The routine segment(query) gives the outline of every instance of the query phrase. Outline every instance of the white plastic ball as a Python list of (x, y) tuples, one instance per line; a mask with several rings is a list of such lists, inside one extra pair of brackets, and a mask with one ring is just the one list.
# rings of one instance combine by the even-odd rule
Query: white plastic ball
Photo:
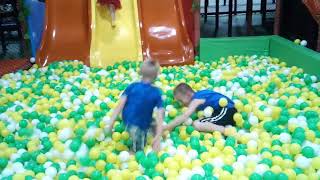
[(129, 152), (125, 151), (121, 151), (119, 155), (119, 158), (121, 162), (127, 162), (129, 160), (130, 156)]
[(213, 159), (209, 162), (215, 167), (221, 168), (224, 164), (223, 159), (219, 157), (217, 157)]
[(76, 153), (76, 155), (78, 158), (85, 157), (88, 152), (88, 149), (86, 145), (85, 144), (81, 144), (81, 145), (79, 149)]
[(302, 40), (300, 43), (301, 46), (307, 46), (307, 44), (308, 44), (306, 40)]
[(16, 130), (16, 124), (14, 123), (12, 123), (7, 126), (8, 131), (13, 132)]
[(279, 137), (280, 142), (285, 143), (290, 143), (291, 141), (291, 135), (287, 133), (281, 133)]
[(97, 129), (94, 127), (90, 127), (87, 131), (85, 135), (85, 136), (89, 138), (93, 138), (95, 136), (96, 132)]
[(129, 167), (128, 163), (122, 163), (121, 166), (122, 171), (124, 169), (128, 169), (128, 165)]
[(252, 125), (257, 125), (259, 121), (257, 117), (255, 116), (250, 116), (249, 119), (249, 123)]
[(16, 162), (12, 164), (12, 170), (17, 173), (23, 172), (25, 170), (23, 164), (19, 162)]
[(184, 122), (185, 126), (186, 124), (187, 126), (192, 125), (193, 121), (191, 118), (189, 118)]
[(178, 147), (177, 152), (177, 154), (184, 156), (187, 156), (187, 154), (185, 150), (183, 149), (179, 149)]
[[(50, 167), (52, 164), (53, 163), (49, 161), (44, 163), (44, 168), (46, 168), (46, 169)], [(47, 151), (46, 155), (48, 153)]]
[(52, 167), (48, 167), (45, 171), (45, 174), (50, 177), (52, 178), (56, 176), (57, 172), (56, 168)]
[(300, 168), (305, 169), (309, 167), (310, 167), (311, 161), (311, 159), (309, 159), (303, 156), (300, 156), (296, 158), (295, 162), (296, 166)]
[(267, 108), (264, 109), (264, 114), (267, 116), (271, 116), (272, 114), (272, 109), (267, 107)]
[(245, 164), (247, 161), (247, 157), (244, 155), (240, 155), (237, 160), (237, 162), (241, 162), (239, 163)]
[(65, 110), (66, 109), (70, 109), (72, 106), (73, 105), (69, 102), (65, 102), (64, 105)]
[(1, 174), (2, 174), (3, 177), (6, 177), (14, 174), (14, 171), (11, 169), (7, 168), (3, 170)]
[(242, 96), (245, 95), (246, 92), (245, 92), (244, 88), (239, 88), (239, 90), (238, 88), (236, 92), (238, 96)]
[(257, 141), (254, 140), (250, 140), (248, 143), (248, 147), (252, 147), (256, 148), (258, 146)]
[(269, 171), (269, 167), (265, 164), (258, 164), (256, 167), (255, 172), (259, 174), (259, 175), (263, 175), (268, 169)]
[(171, 146), (169, 146), (168, 149), (168, 153), (169, 155), (174, 156), (175, 155), (177, 150), (176, 149), (175, 147)]
[(86, 112), (85, 114), (85, 118), (89, 120), (93, 118), (93, 113), (91, 112)]
[(198, 155), (198, 152), (195, 150), (191, 149), (188, 153), (188, 157), (192, 160), (196, 159)]
[(31, 63), (35, 63), (35, 57), (31, 57), (30, 60)]
[(69, 149), (66, 149), (63, 153), (62, 155), (63, 159), (68, 160), (73, 158), (75, 154), (74, 152)]
[(204, 111), (204, 116), (207, 117), (211, 117), (213, 112), (214, 111), (212, 107), (209, 106), (205, 108)]
[(58, 138), (63, 141), (65, 141), (69, 139), (70, 137), (71, 139), (72, 133), (72, 129), (70, 128), (64, 128), (64, 130), (63, 128), (59, 134), (58, 133)]
[(317, 76), (312, 75), (311, 78), (311, 79), (314, 84), (317, 80)]
[(205, 174), (205, 172), (203, 168), (199, 167), (195, 167), (192, 169), (192, 173), (194, 174), (198, 174), (202, 176), (206, 175)]

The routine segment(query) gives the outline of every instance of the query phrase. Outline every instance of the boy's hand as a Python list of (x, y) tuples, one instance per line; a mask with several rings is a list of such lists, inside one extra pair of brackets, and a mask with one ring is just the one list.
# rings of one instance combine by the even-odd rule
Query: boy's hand
[(172, 129), (172, 127), (168, 125), (165, 125), (163, 129), (163, 132), (167, 131), (171, 131)]

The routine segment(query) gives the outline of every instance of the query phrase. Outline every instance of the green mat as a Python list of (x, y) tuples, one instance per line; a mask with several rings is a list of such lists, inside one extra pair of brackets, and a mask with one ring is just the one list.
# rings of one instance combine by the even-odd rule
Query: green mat
[(301, 68), (307, 73), (315, 75), (320, 76), (320, 53), (314, 51), (304, 47), (297, 45), (290, 41), (281, 37), (277, 36), (254, 36), (250, 37), (223, 38), (201, 38), (200, 43), (200, 61), (217, 61), (221, 57), (226, 57), (232, 55), (264, 55), (278, 58), (282, 61), (286, 62), (290, 66), (296, 66)]

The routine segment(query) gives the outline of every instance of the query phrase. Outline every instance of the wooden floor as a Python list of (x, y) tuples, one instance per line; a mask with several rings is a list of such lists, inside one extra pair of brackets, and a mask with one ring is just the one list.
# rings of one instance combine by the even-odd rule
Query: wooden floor
[(18, 71), (18, 70), (22, 70), (29, 69), (32, 65), (32, 63), (30, 63), (29, 59), (13, 59), (9, 60), (1, 60), (0, 63), (0, 77), (4, 75), (5, 74)]

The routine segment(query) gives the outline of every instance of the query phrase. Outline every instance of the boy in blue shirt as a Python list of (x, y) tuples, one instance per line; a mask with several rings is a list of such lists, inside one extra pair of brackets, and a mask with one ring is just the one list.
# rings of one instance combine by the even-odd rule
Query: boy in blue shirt
[(131, 84), (127, 87), (121, 96), (120, 101), (113, 113), (111, 117), (111, 128), (112, 128), (117, 117), (122, 110), (122, 118), (126, 126), (126, 130), (128, 131), (133, 142), (131, 151), (136, 152), (143, 149), (146, 143), (147, 133), (150, 128), (152, 121), (152, 115), (155, 108), (157, 108), (156, 127), (156, 134), (153, 141), (153, 150), (158, 151), (160, 145), (160, 141), (162, 129), (162, 125), (164, 113), (163, 104), (161, 93), (160, 89), (152, 85), (153, 81), (156, 79), (159, 72), (159, 66), (156, 62), (152, 61), (145, 61), (142, 63), (141, 70), (142, 80)]
[[(196, 130), (204, 132), (209, 132), (218, 131), (224, 133), (225, 126), (230, 125), (234, 126), (235, 122), (233, 119), (233, 115), (237, 112), (234, 106), (234, 102), (227, 97), (219, 93), (209, 90), (202, 90), (195, 93), (192, 88), (188, 85), (184, 83), (180, 83), (174, 90), (174, 96), (176, 100), (180, 101), (183, 105), (188, 107), (186, 111), (181, 115), (176, 118), (163, 129), (170, 130), (181, 124), (189, 118), (194, 112), (203, 110), (207, 107), (211, 107), (215, 110), (210, 117), (202, 118), (204, 119), (194, 121), (193, 125)], [(224, 97), (228, 102), (225, 107), (220, 107), (219, 100)]]

